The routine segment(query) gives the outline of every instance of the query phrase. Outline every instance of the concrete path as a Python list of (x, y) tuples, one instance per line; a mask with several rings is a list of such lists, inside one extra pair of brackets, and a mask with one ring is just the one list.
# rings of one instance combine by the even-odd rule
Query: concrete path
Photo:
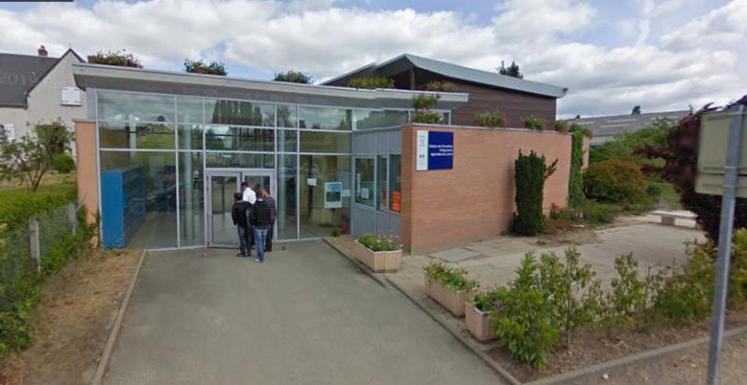
[(113, 385), (128, 384), (267, 384), (408, 384), (500, 384), (501, 380), (477, 357), (394, 289), (382, 287), (321, 241), (286, 244), (287, 251), (273, 251), (265, 264), (235, 257), (233, 251), (212, 249), (207, 259), (196, 251), (155, 252), (147, 257), (124, 319), (124, 324), (113, 353), (104, 383)]

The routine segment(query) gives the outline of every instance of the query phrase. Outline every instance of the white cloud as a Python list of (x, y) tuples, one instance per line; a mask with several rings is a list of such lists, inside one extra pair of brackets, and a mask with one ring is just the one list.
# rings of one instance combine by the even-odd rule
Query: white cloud
[[(126, 49), (141, 58), (147, 67), (177, 67), (185, 57), (225, 60), (229, 68), (242, 66), (266, 73), (291, 68), (310, 72), (318, 80), (368, 63), (408, 52), (493, 71), (501, 60), (517, 60), (528, 79), (570, 87), (570, 94), (558, 102), (560, 115), (624, 113), (638, 103), (646, 111), (685, 107), (707, 101), (723, 102), (745, 92), (747, 77), (745, 71), (747, 31), (747, 0), (736, 0), (662, 34), (651, 29), (651, 24), (677, 13), (689, 0), (645, 1), (638, 19), (599, 20), (599, 13), (588, 3), (575, 0), (510, 0), (503, 2), (488, 25), (477, 24), (473, 17), (456, 12), (417, 12), (411, 9), (374, 11), (343, 7), (345, 3), (328, 0), (278, 2), (239, 0), (220, 1), (202, 0), (155, 0), (143, 2), (101, 1), (89, 9), (72, 4), (44, 4), (27, 11), (0, 11), (0, 25), (6, 26), (0, 37), (0, 47), (8, 51), (33, 53), (39, 44), (45, 44), (52, 54), (59, 54), (70, 45), (84, 55), (102, 49)], [(626, 31), (637, 43), (626, 46), (610, 47), (579, 40), (593, 33), (603, 23), (619, 24), (614, 30)]]

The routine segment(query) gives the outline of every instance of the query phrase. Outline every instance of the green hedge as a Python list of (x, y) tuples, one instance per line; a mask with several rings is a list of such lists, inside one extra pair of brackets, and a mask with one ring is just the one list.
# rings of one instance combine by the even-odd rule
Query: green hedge
[(609, 203), (633, 203), (646, 201), (648, 197), (647, 192), (648, 183), (644, 175), (640, 170), (640, 166), (633, 162), (620, 160), (608, 160), (599, 163), (593, 164), (589, 167), (583, 177), (584, 191), (587, 198)]
[(545, 219), (543, 213), (543, 193), (545, 177), (548, 170), (544, 156), (540, 156), (533, 151), (528, 155), (524, 155), (520, 152), (518, 157), (515, 161), (515, 187), (516, 185), (515, 198), (517, 212), (514, 216), (512, 228), (513, 232), (520, 235), (534, 235), (543, 232)]
[(571, 164), (569, 183), (569, 207), (578, 207), (584, 200), (582, 169), (583, 163), (583, 143), (584, 133), (580, 130), (573, 130), (572, 133)]
[(63, 185), (52, 188), (44, 188), (34, 193), (24, 190), (14, 190), (0, 191), (0, 223), (6, 224), (9, 230), (21, 225), (25, 225), (28, 219), (39, 214), (66, 204), (77, 199), (77, 194), (74, 186), (70, 185)]

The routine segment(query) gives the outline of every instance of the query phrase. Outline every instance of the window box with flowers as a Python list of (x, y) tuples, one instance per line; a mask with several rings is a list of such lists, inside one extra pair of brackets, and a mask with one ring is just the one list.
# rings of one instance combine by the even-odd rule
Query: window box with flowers
[(465, 300), (475, 295), (477, 284), (475, 280), (467, 278), (467, 273), (465, 269), (456, 267), (449, 267), (440, 263), (432, 263), (425, 268), (425, 288), (426, 294), (445, 308), (456, 317), (461, 317), (465, 315)]
[(389, 238), (379, 237), (372, 234), (362, 234), (354, 243), (352, 251), (354, 258), (364, 263), (374, 272), (395, 272), (400, 269), (402, 252), (400, 244)]

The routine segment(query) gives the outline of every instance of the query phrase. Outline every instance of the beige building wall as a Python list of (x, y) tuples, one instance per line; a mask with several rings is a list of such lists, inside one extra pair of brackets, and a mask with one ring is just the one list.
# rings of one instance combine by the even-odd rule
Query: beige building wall
[(27, 108), (0, 108), (0, 124), (13, 124), (16, 139), (32, 131), (34, 124), (41, 122), (50, 122), (60, 119), (72, 131), (74, 127), (74, 119), (86, 119), (86, 96), (84, 91), (80, 89), (81, 101), (81, 106), (63, 106), (61, 96), (63, 88), (76, 85), (72, 70), (72, 63), (79, 61), (72, 52), (68, 52), (28, 95), (27, 102)]
[[(411, 253), (422, 252), (447, 247), (474, 240), (492, 237), (509, 230), (515, 209), (514, 162), (520, 150), (525, 154), (533, 150), (545, 156), (548, 164), (558, 158), (557, 171), (546, 180), (544, 191), (544, 207), (548, 212), (552, 204), (562, 207), (567, 205), (570, 169), (571, 135), (549, 131), (542, 132), (523, 130), (491, 130), (463, 127), (456, 128), (412, 126), (402, 128), (402, 184), (401, 241)], [(416, 159), (416, 134), (417, 130), (449, 131), (454, 133), (454, 149), (453, 170), (415, 171)]]

